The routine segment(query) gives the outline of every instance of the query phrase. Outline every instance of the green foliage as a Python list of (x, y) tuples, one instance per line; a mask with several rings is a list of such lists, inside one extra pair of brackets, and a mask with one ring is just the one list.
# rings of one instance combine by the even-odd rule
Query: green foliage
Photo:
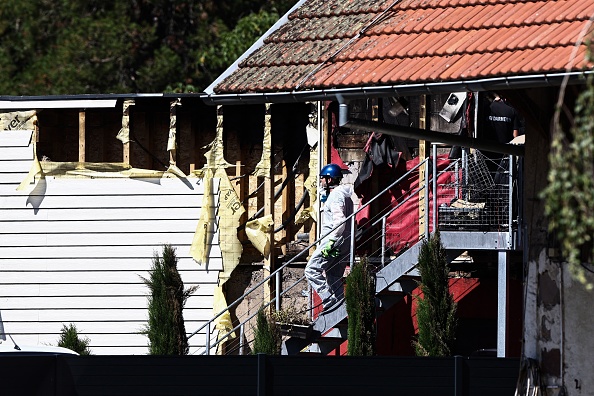
[(89, 347), (90, 343), (90, 339), (87, 337), (81, 338), (75, 325), (71, 323), (67, 326), (63, 325), (60, 336), (57, 346), (69, 349), (76, 352), (80, 355), (92, 355), (91, 351)]
[(346, 280), (346, 290), (345, 295), (348, 320), (348, 355), (353, 356), (373, 356), (375, 353), (375, 284), (373, 275), (370, 271), (368, 262), (365, 257), (361, 262), (354, 265)]
[(201, 66), (206, 69), (220, 70), (231, 64), (241, 55), (261, 36), (266, 32), (268, 28), (274, 24), (279, 18), (278, 14), (262, 11), (256, 14), (250, 14), (240, 20), (233, 30), (223, 32), (220, 36), (219, 45), (210, 49), (201, 60)]
[(592, 77), (589, 77), (586, 89), (578, 96), (575, 107), (575, 115), (569, 133), (565, 132), (559, 124), (554, 127), (549, 157), (550, 167), (548, 175), (548, 186), (541, 192), (541, 197), (545, 202), (545, 213), (549, 221), (549, 229), (554, 237), (559, 241), (564, 257), (569, 264), (574, 276), (592, 290), (592, 285), (587, 282), (581, 263), (594, 261), (594, 244), (592, 239), (594, 235), (594, 88)]
[(306, 312), (300, 312), (295, 308), (296, 307), (292, 305), (287, 308), (272, 312), (272, 316), (273, 320), (277, 323), (287, 324), (304, 325), (309, 325), (310, 322), (307, 316)]
[(418, 269), (421, 277), (420, 288), (423, 296), (417, 300), (417, 308), (418, 336), (413, 345), (418, 356), (426, 356), (441, 357), (450, 356), (455, 339), (457, 321), (455, 316), (457, 307), (449, 290), (449, 270), (447, 263), (445, 249), (441, 243), (439, 230), (427, 241), (423, 241), (419, 257)]
[(5, 95), (29, 95), (74, 94), (182, 91), (201, 91), (221, 73), (295, 2), (283, 0), (241, 0), (232, 2), (171, 0), (147, 1), (105, 0), (2, 0), (0, 4), (0, 91)]
[(273, 319), (273, 318), (266, 314), (264, 309), (261, 307), (256, 316), (256, 325), (252, 353), (255, 354), (262, 353), (270, 355), (279, 355), (281, 347), (281, 337), (280, 328)]
[(184, 290), (183, 282), (177, 268), (177, 259), (174, 248), (169, 245), (163, 245), (162, 258), (155, 252), (149, 279), (141, 278), (150, 291), (148, 298), (148, 323), (143, 333), (149, 337), (149, 353), (153, 355), (184, 355), (188, 353), (189, 348), (182, 311), (189, 296), (196, 290), (196, 286)]

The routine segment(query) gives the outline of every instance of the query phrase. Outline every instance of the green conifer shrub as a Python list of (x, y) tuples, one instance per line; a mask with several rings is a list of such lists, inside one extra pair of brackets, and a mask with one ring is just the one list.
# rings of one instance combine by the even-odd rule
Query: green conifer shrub
[(375, 286), (374, 277), (371, 273), (367, 259), (363, 258), (360, 262), (355, 264), (347, 278), (345, 295), (348, 320), (348, 355), (353, 356), (373, 356), (375, 352)]
[(81, 338), (75, 325), (71, 323), (72, 324), (67, 325), (63, 325), (60, 336), (57, 346), (69, 349), (81, 355), (92, 355), (91, 351), (89, 347), (90, 343), (90, 339), (87, 337)]
[(279, 355), (281, 348), (281, 337), (280, 328), (271, 316), (267, 315), (264, 309), (260, 308), (256, 317), (256, 325), (252, 353), (255, 354), (262, 353), (270, 355)]
[(174, 248), (169, 245), (163, 245), (162, 258), (155, 252), (149, 279), (141, 278), (150, 291), (148, 298), (148, 323), (143, 332), (149, 339), (149, 355), (185, 355), (189, 352), (189, 348), (183, 316), (183, 308), (188, 297), (196, 290), (197, 286), (185, 289), (183, 282), (177, 268), (178, 261)]
[(423, 241), (418, 261), (418, 267), (421, 278), (419, 285), (423, 296), (417, 300), (417, 306), (418, 338), (413, 343), (417, 356), (423, 356), (441, 357), (450, 356), (454, 344), (457, 321), (455, 316), (457, 306), (449, 290), (449, 269), (447, 264), (446, 253), (441, 241), (438, 230), (429, 240)]

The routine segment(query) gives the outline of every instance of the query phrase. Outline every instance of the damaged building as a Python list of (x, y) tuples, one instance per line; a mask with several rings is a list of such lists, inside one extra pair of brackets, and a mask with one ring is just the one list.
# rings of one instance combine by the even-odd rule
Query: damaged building
[[(565, 123), (593, 71), (586, 44), (594, 2), (540, 1), (353, 2), (302, 0), (202, 94), (135, 95), (59, 98), (3, 98), (0, 107), (10, 117), (0, 133), (0, 171), (2, 238), (0, 249), (3, 295), (0, 308), (5, 331), (33, 343), (54, 342), (63, 322), (75, 322), (91, 339), (94, 352), (109, 354), (146, 353), (146, 339), (137, 333), (146, 321), (146, 292), (140, 279), (149, 269), (153, 255), (164, 243), (176, 246), (183, 282), (200, 287), (183, 310), (193, 354), (250, 353), (254, 316), (263, 305), (296, 315), (307, 333), (286, 332), (282, 353), (345, 354), (347, 313), (343, 304), (331, 315), (324, 315), (301, 273), (319, 236), (317, 175), (324, 163), (338, 163), (355, 189), (356, 214), (348, 221), (355, 230), (347, 262), (352, 267), (365, 256), (376, 269), (377, 354), (409, 356), (417, 329), (415, 299), (418, 295), (417, 260), (421, 243), (439, 228), (450, 266), (450, 289), (459, 307), (455, 354), (466, 356), (518, 357), (529, 366), (520, 376), (541, 376), (550, 394), (587, 394), (594, 381), (589, 371), (588, 336), (594, 325), (587, 310), (588, 282), (579, 282), (565, 263), (554, 238), (549, 233), (540, 192), (546, 185), (553, 120), (558, 103), (568, 111), (560, 116)], [(493, 137), (493, 103), (502, 100), (515, 110), (518, 121), (506, 142)], [(36, 122), (16, 128), (15, 114), (33, 109)]]

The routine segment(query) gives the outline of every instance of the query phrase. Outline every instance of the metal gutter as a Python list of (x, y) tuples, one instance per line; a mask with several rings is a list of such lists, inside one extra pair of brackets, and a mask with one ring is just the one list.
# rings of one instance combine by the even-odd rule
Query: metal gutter
[(273, 32), (277, 30), (289, 20), (288, 16), (297, 8), (301, 6), (307, 0), (300, 0), (271, 27), (246, 51), (214, 81), (204, 90), (207, 95), (212, 95), (214, 92), (214, 88), (223, 80), (233, 73), (239, 68), (239, 64), (264, 44), (265, 39), (270, 36)]
[(346, 101), (353, 99), (392, 96), (414, 96), (426, 94), (448, 93), (465, 91), (470, 92), (512, 89), (560, 86), (564, 78), (568, 77), (571, 84), (585, 84), (588, 75), (593, 75), (594, 71), (590, 71), (561, 72), (557, 73), (520, 76), (507, 76), (472, 80), (379, 86), (336, 88), (316, 90), (281, 92), (226, 94), (207, 93), (203, 98), (207, 104), (216, 105), (231, 105), (273, 103), (282, 103), (333, 100), (337, 100), (339, 96)]
[(482, 150), (518, 156), (524, 156), (524, 146), (508, 144), (503, 144), (493, 141), (460, 136), (456, 134), (445, 133), (403, 126), (358, 119), (350, 119), (343, 127), (354, 129), (380, 133), (419, 140), (427, 140), (434, 143), (441, 143), (466, 147), (471, 147)]

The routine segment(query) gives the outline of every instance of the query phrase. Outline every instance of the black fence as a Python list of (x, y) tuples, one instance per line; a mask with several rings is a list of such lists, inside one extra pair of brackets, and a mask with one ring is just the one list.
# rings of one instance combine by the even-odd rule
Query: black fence
[(292, 395), (355, 396), (404, 395), (446, 395), (463, 396), (514, 395), (519, 369), (519, 359), (474, 357), (430, 358), (403, 357), (269, 356), (265, 355), (239, 356), (67, 356), (63, 355), (23, 356), (0, 354), (0, 396), (44, 395), (51, 396), (74, 395), (246, 395), (255, 396)]

